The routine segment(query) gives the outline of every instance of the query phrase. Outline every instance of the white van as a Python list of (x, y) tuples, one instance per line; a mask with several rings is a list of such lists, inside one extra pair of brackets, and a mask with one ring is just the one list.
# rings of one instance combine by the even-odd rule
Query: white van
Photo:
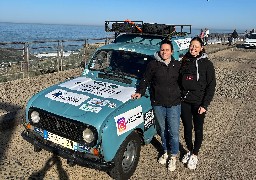
[(245, 43), (243, 44), (245, 48), (255, 48), (256, 46), (256, 33), (252, 33), (245, 39)]

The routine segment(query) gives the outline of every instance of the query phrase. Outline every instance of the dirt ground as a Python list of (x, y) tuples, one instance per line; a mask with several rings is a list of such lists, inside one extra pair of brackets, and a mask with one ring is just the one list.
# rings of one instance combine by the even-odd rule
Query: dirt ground
[[(197, 169), (192, 171), (185, 167), (181, 162), (177, 162), (177, 169), (173, 172), (169, 172), (165, 166), (161, 165), (157, 162), (157, 157), (159, 156), (160, 140), (158, 136), (148, 145), (142, 147), (139, 163), (135, 172), (131, 179), (135, 180), (146, 179), (193, 179), (197, 180), (212, 179), (242, 179), (246, 180), (251, 179), (256, 179), (256, 153), (255, 149), (256, 145), (256, 108), (256, 85), (256, 49), (247, 49), (225, 46), (227, 45), (210, 45), (206, 47), (209, 57), (215, 65), (217, 82), (216, 93), (207, 113), (204, 130), (204, 141), (199, 156), (199, 163)], [(12, 125), (4, 126), (5, 118), (6, 120), (9, 112), (13, 112), (16, 120), (24, 119), (24, 108), (27, 101), (33, 94), (50, 85), (63, 80), (68, 77), (72, 76), (76, 76), (81, 73), (81, 69), (77, 69), (28, 79), (18, 80), (11, 82), (0, 84), (0, 108), (2, 128), (0, 130), (0, 179), (65, 179), (75, 180), (96, 179), (111, 179), (108, 174), (102, 171), (76, 165), (71, 167), (67, 164), (66, 160), (52, 154), (44, 150), (38, 153), (33, 151), (33, 146), (27, 142), (21, 137), (21, 133), (24, 129), (21, 125), (17, 125), (15, 120), (11, 119)], [(180, 145), (181, 154), (184, 153), (185, 147), (183, 136), (183, 128), (181, 123), (180, 136)]]

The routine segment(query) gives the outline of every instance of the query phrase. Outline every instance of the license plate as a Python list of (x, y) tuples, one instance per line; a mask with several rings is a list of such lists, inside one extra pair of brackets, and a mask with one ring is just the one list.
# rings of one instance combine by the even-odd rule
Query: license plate
[(77, 148), (77, 143), (73, 141), (63, 137), (57, 135), (50, 132), (48, 132), (47, 135), (47, 140), (51, 141), (52, 142), (60, 145), (70, 149), (75, 150), (76, 146)]

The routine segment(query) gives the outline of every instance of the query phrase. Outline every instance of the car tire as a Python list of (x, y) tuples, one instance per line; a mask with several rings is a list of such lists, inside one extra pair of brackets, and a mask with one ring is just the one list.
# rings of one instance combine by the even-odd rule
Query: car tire
[(119, 180), (125, 180), (130, 178), (133, 174), (136, 169), (139, 160), (141, 147), (141, 139), (138, 133), (137, 133), (133, 131), (125, 140), (120, 147), (115, 156), (113, 161), (114, 163), (114, 167), (109, 171), (109, 175), (114, 179)]

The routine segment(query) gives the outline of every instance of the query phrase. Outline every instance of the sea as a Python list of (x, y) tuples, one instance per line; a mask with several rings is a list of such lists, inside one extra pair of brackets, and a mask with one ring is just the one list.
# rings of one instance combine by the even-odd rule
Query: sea
[(76, 39), (97, 38), (102, 38), (108, 36), (108, 33), (106, 33), (103, 26), (78, 25), (73, 25), (51, 24), (43, 24), (21, 23), (0, 23), (0, 42), (29, 42), (34, 41), (57, 40), (72, 40)]
[[(57, 40), (72, 40), (92, 38), (103, 38), (111, 35), (111, 33), (105, 32), (105, 25), (100, 26), (86, 25), (74, 25), (52, 24), (43, 24), (21, 23), (10, 23), (0, 22), (0, 42), (29, 42), (34, 41)], [(210, 29), (210, 33), (232, 33), (233, 31), (232, 29), (228, 30), (229, 29)], [(200, 34), (200, 29), (192, 27), (192, 32), (190, 36), (192, 37), (196, 36)]]

